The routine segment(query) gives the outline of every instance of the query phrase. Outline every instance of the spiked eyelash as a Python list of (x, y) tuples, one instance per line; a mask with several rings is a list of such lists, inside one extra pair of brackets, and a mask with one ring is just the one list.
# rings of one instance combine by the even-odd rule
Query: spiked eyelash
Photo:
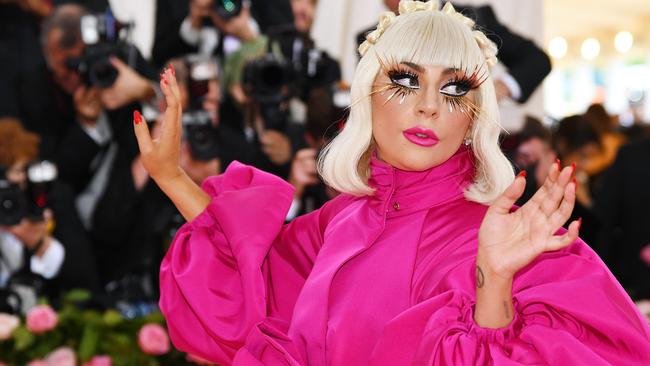
[[(478, 106), (471, 101), (471, 99), (466, 97), (467, 93), (472, 90), (477, 88), (488, 79), (488, 72), (484, 65), (476, 65), (473, 70), (465, 69), (462, 65), (454, 71), (453, 78), (439, 89), (451, 113), (455, 110), (474, 118), (479, 112)], [(383, 104), (386, 104), (396, 96), (400, 97), (400, 105), (404, 101), (407, 96), (417, 93), (419, 86), (410, 87), (397, 83), (398, 80), (408, 78), (418, 79), (418, 74), (413, 72), (410, 68), (404, 67), (396, 62), (388, 62), (379, 58), (380, 67), (384, 74), (389, 78), (390, 82), (372, 91), (371, 95), (377, 93), (383, 94), (387, 91), (393, 91)], [(455, 85), (466, 91), (462, 94), (455, 95), (441, 91), (451, 85)]]

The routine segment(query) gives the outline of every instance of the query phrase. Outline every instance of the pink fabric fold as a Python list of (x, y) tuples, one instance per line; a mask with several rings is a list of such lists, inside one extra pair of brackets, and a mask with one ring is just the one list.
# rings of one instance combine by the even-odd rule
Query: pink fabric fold
[(319, 210), (283, 225), (293, 190), (277, 177), (234, 162), (222, 176), (209, 179), (202, 187), (214, 198), (206, 211), (179, 231), (161, 266), (161, 303), (175, 347), (221, 364), (250, 365), (476, 365), (480, 364), (627, 365), (650, 364), (650, 331), (642, 316), (599, 258), (580, 239), (561, 251), (545, 253), (517, 274), (514, 280), (515, 321), (502, 329), (484, 329), (474, 323), (475, 285), (474, 271), (478, 229), (487, 207), (464, 199), (463, 191), (472, 180), (474, 170), (470, 151), (463, 148), (445, 163), (425, 172), (402, 172), (374, 158), (370, 183), (377, 192), (369, 197), (338, 196)]

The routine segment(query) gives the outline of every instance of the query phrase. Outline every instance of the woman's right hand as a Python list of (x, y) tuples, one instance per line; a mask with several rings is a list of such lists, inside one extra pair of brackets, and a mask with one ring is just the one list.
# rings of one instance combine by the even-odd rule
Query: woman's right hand
[(170, 64), (170, 69), (165, 69), (161, 76), (160, 86), (167, 104), (160, 130), (160, 136), (153, 139), (145, 122), (139, 112), (134, 111), (134, 128), (140, 151), (140, 158), (144, 167), (148, 173), (161, 189), (171, 200), (186, 220), (191, 221), (205, 209), (212, 199), (195, 183), (190, 179), (180, 166), (180, 151), (182, 130), (181, 125), (182, 112), (180, 102), (180, 93), (173, 68)]
[(152, 178), (160, 185), (175, 180), (183, 175), (179, 160), (182, 130), (181, 123), (182, 109), (180, 103), (180, 94), (174, 71), (170, 64), (170, 68), (166, 68), (161, 75), (160, 87), (165, 96), (166, 105), (159, 138), (152, 138), (145, 120), (138, 111), (134, 111), (134, 128), (139, 147), (142, 164)]

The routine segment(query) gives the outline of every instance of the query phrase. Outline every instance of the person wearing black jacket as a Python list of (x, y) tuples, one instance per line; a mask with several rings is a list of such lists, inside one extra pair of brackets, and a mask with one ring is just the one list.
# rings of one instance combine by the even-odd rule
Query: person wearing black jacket
[(108, 89), (84, 84), (81, 74), (70, 68), (69, 59), (82, 55), (86, 46), (81, 39), (80, 20), (87, 12), (83, 7), (76, 5), (65, 5), (54, 8), (52, 14), (42, 23), (41, 43), (45, 60), (16, 77), (14, 88), (16, 97), (16, 113), (26, 128), (39, 134), (41, 138), (41, 158), (55, 161), (59, 167), (61, 179), (72, 186), (76, 194), (84, 190), (96, 172), (112, 141), (118, 141), (122, 135), (131, 135), (128, 131), (131, 111), (141, 102), (155, 96), (153, 84), (149, 79), (156, 79), (156, 73), (138, 54), (133, 68), (117, 58), (110, 59), (118, 74), (116, 81)]
[[(35, 134), (25, 131), (19, 122), (12, 118), (0, 118), (0, 166), (3, 172), (1, 178), (18, 186), (21, 190), (16, 193), (24, 195), (27, 205), (22, 215), (14, 217), (0, 217), (0, 222), (17, 222), (0, 227), (4, 239), (3, 250), (12, 247), (9, 241), (18, 242), (23, 246), (23, 253), (14, 257), (14, 263), (3, 263), (4, 267), (13, 273), (8, 283), (26, 280), (42, 284), (37, 290), (38, 296), (47, 296), (55, 303), (59, 295), (74, 288), (84, 288), (94, 292), (98, 290), (97, 276), (95, 271), (93, 250), (87, 234), (83, 228), (74, 206), (74, 196), (72, 190), (63, 182), (54, 179), (47, 190), (39, 191), (38, 200), (33, 203), (34, 195), (27, 193), (31, 184), (26, 169), (37, 158), (39, 138)], [(30, 207), (41, 207), (42, 213), (36, 210)], [(7, 211), (1, 210), (0, 215), (5, 215)]]
[[(474, 20), (479, 28), (484, 32), (488, 39), (495, 43), (499, 49), (498, 58), (507, 68), (508, 74), (502, 79), (495, 81), (497, 96), (507, 96), (519, 103), (525, 103), (551, 70), (550, 60), (546, 53), (531, 41), (513, 32), (498, 20), (492, 8), (488, 5), (476, 7), (453, 3), (456, 10)], [(397, 13), (400, 0), (383, 0), (389, 10)], [(365, 40), (365, 36), (376, 28), (376, 26), (357, 34), (357, 41), (359, 45)]]
[(602, 258), (633, 299), (650, 299), (650, 263), (642, 259), (641, 253), (650, 243), (650, 190), (647, 185), (650, 180), (650, 171), (646, 168), (650, 162), (650, 137), (627, 144), (620, 148), (613, 164), (605, 172), (602, 181), (600, 193), (596, 198), (594, 209), (601, 221), (599, 246)]

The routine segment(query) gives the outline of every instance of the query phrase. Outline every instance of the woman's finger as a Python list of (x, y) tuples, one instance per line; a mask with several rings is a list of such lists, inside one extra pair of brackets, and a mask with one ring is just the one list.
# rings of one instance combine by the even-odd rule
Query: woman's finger
[(546, 247), (546, 251), (550, 251), (557, 250), (561, 249), (569, 245), (574, 242), (578, 238), (579, 230), (581, 223), (581, 219), (574, 221), (570, 224), (568, 229), (566, 233), (558, 236), (551, 236), (547, 243)]
[(175, 79), (169, 69), (165, 69), (161, 75), (161, 81), (160, 83), (161, 89), (165, 96), (166, 108), (162, 125), (160, 141), (164, 148), (173, 148), (179, 144), (181, 132), (181, 113), (180, 98), (174, 93), (171, 78), (175, 84)]
[(153, 149), (153, 143), (149, 131), (147, 124), (143, 117), (138, 110), (134, 110), (133, 115), (134, 129), (136, 137), (141, 154), (145, 154), (149, 152)]
[(526, 179), (525, 178), (525, 171), (522, 171), (515, 179), (511, 185), (493, 202), (489, 209), (494, 212), (500, 214), (508, 214), (516, 201), (524, 192)]
[(560, 164), (559, 160), (556, 160), (555, 164), (551, 164), (546, 178), (542, 186), (540, 187), (529, 201), (534, 204), (530, 206), (541, 206), (551, 188), (557, 179), (560, 173)]
[(551, 227), (549, 231), (553, 233), (567, 221), (571, 215), (575, 204), (576, 183), (572, 182), (567, 185), (565, 189), (564, 195), (561, 203), (558, 209), (550, 216), (550, 220), (549, 224)]
[(547, 192), (546, 199), (542, 203), (540, 207), (541, 211), (548, 217), (552, 215), (558, 208), (562, 201), (566, 188), (570, 181), (574, 170), (576, 165), (572, 165), (571, 167), (567, 167), (562, 170), (554, 183)]

